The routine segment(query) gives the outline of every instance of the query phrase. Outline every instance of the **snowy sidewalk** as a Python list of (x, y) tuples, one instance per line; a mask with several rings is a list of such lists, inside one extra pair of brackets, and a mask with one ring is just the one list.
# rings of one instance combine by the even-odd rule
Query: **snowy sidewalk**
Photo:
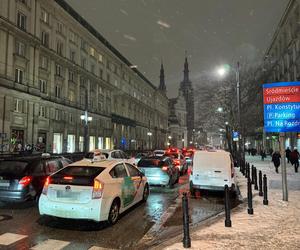
[[(279, 174), (275, 173), (275, 169), (269, 157), (262, 162), (259, 157), (249, 157), (247, 156), (245, 160), (268, 176), (268, 195), (269, 205), (264, 207), (262, 197), (258, 196), (258, 191), (253, 190), (253, 201), (254, 215), (247, 215), (247, 204), (243, 204), (231, 214), (232, 228), (224, 228), (224, 218), (218, 220), (210, 226), (194, 230), (191, 236), (192, 245), (191, 249), (271, 249), (283, 249), (287, 250), (296, 249), (300, 249), (300, 173), (295, 173), (291, 165), (287, 164), (287, 176), (289, 188), (289, 202), (282, 201), (281, 178), (281, 168)], [(180, 236), (165, 243), (156, 249), (174, 250), (183, 249), (181, 240), (183, 236)], [(237, 170), (239, 186), (244, 200), (247, 196), (247, 187), (245, 177)]]

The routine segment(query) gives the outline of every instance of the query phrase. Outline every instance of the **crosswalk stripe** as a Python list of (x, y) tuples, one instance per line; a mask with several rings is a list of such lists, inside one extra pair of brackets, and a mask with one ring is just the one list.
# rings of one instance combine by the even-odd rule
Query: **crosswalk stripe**
[(11, 233), (5, 233), (1, 235), (0, 236), (0, 245), (9, 245), (14, 243), (22, 239), (28, 237), (25, 235), (23, 235)]
[(59, 250), (65, 247), (71, 243), (67, 241), (63, 241), (57, 240), (49, 239), (31, 248), (33, 250), (50, 250), (48, 249), (55, 250)]

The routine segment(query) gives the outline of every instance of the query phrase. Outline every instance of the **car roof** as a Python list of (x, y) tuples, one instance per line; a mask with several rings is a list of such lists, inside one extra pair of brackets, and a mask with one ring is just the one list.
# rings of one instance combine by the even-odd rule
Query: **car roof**
[(124, 161), (122, 160), (103, 160), (95, 161), (87, 159), (84, 159), (70, 164), (67, 166), (78, 166), (95, 167), (101, 167), (106, 168), (111, 167), (115, 165), (120, 163), (124, 163)]

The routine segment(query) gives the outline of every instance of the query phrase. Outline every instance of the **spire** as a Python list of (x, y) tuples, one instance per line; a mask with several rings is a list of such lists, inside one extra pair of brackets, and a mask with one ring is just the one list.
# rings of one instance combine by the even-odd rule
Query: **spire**
[(185, 51), (185, 58), (184, 69), (183, 73), (184, 71), (184, 78), (183, 82), (189, 82), (189, 71), (188, 64), (187, 55), (187, 51)]
[(165, 78), (164, 71), (163, 62), (161, 62), (160, 77), (160, 81), (159, 90), (166, 92), (164, 91), (166, 91)]

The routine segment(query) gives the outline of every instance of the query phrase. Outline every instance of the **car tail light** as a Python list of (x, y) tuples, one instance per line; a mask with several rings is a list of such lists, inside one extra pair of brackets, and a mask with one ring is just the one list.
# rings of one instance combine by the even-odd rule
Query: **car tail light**
[(162, 169), (164, 171), (168, 171), (169, 167), (168, 169), (168, 166), (163, 166)]
[(92, 199), (98, 199), (102, 197), (104, 185), (103, 183), (95, 179), (94, 182), (92, 195)]
[(42, 192), (44, 195), (47, 195), (48, 187), (51, 181), (51, 180), (50, 176), (48, 176), (44, 184), (44, 186)]
[(63, 179), (66, 180), (73, 180), (73, 177), (71, 176), (64, 176)]
[(180, 165), (180, 160), (176, 159), (175, 158), (174, 163), (176, 166)]
[(23, 186), (24, 187), (28, 186), (30, 184), (32, 180), (32, 176), (26, 176), (22, 178), (19, 182), (19, 184)]

